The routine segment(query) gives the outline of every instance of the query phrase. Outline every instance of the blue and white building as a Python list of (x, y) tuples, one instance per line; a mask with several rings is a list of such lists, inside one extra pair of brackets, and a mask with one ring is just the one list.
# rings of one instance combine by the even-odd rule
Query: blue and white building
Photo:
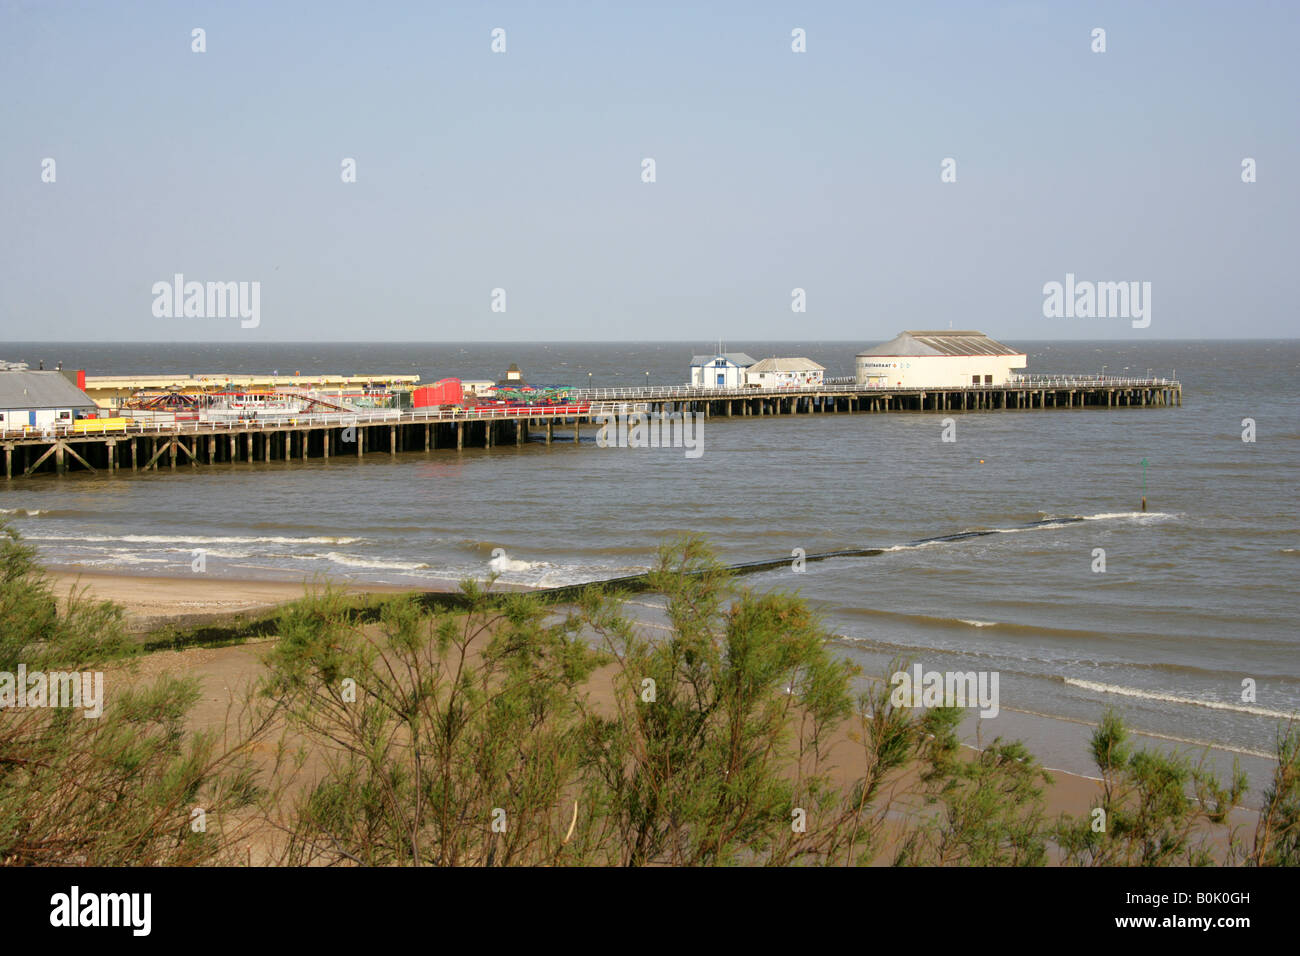
[(690, 385), (698, 387), (713, 388), (739, 388), (744, 386), (746, 369), (755, 364), (755, 359), (744, 353), (720, 353), (692, 356), (690, 368)]

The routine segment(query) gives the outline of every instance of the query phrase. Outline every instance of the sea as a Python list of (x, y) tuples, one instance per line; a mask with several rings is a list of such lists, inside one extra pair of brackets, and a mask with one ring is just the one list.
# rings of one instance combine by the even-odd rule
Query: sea
[[(496, 572), (505, 583), (541, 587), (597, 580), (648, 569), (662, 543), (687, 533), (704, 535), (726, 563), (788, 558), (791, 564), (743, 578), (747, 588), (797, 590), (822, 614), (835, 650), (877, 676), (890, 674), (893, 660), (920, 663), (925, 670), (997, 673), (1003, 714), (1044, 715), (1086, 729), (1111, 707), (1145, 735), (1194, 752), (1209, 744), (1252, 765), (1252, 785), (1262, 787), (1278, 728), (1300, 708), (1300, 499), (1300, 341), (1020, 342), (1030, 372), (1175, 377), (1184, 385), (1182, 407), (710, 418), (702, 428), (703, 453), (694, 458), (679, 448), (602, 448), (590, 427), (579, 442), (530, 443), (342, 458), (13, 480), (0, 489), (0, 516), (38, 548), (46, 564), (87, 571), (184, 576), (201, 548), (208, 575), (244, 579), (320, 577), (426, 588)], [(239, 345), (20, 343), (2, 346), (5, 359), (87, 369), (89, 374), (324, 372), (497, 379), (515, 362), (530, 383), (611, 386), (683, 384), (692, 354), (712, 352), (718, 343), (265, 344)], [(728, 342), (724, 348), (754, 356), (807, 356), (836, 376), (850, 376), (860, 342)], [(1062, 769), (1089, 772), (1077, 734), (1046, 758)], [(869, 547), (881, 553), (797, 564), (798, 555)], [(629, 609), (649, 623), (663, 618), (650, 595)], [(955, 420), (954, 441), (943, 441), (945, 415)], [(1004, 733), (993, 718), (980, 734)]]

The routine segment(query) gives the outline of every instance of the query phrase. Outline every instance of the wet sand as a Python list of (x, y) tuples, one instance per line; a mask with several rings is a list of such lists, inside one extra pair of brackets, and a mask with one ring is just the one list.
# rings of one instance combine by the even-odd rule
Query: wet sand
[[(99, 572), (89, 573), (73, 569), (51, 568), (47, 571), (55, 596), (63, 600), (74, 591), (92, 599), (111, 601), (125, 608), (128, 630), (141, 635), (169, 626), (193, 626), (232, 623), (259, 616), (283, 604), (300, 599), (311, 589), (323, 586), (326, 580), (320, 578), (297, 581), (240, 580), (199, 575), (188, 577), (145, 576)], [(350, 594), (375, 593), (403, 593), (407, 588), (331, 579), (330, 584)]]

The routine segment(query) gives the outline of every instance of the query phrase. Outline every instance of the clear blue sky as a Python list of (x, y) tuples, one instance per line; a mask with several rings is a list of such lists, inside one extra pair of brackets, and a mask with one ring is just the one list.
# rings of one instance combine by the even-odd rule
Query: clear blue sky
[[(426, 3), (41, 3), (0, 0), (0, 339), (200, 341), (371, 340), (610, 340), (887, 339), (902, 328), (972, 327), (1011, 339), (1262, 337), (1296, 335), (1300, 206), (1300, 3), (710, 3)], [(1070, 272), (1082, 279), (1151, 281), (1152, 325), (1137, 331), (1124, 319), (1044, 319), (1042, 286)], [(261, 282), (261, 326), (243, 330), (236, 319), (155, 319), (151, 285), (180, 271), (188, 280)], [(943, 158), (957, 159), (957, 183), (939, 182)], [(341, 183), (342, 158), (356, 158), (358, 182)], [(191, 53), (191, 28), (206, 29), (207, 53)], [(1242, 158), (1257, 159), (1258, 182), (1241, 182)], [(490, 52), (492, 28), (506, 29), (507, 53)], [(792, 54), (790, 31), (806, 29), (808, 52)], [(792, 288), (807, 290), (807, 313), (790, 311)], [(642, 158), (655, 158), (658, 182), (641, 183)], [(1106, 29), (1107, 52), (1091, 52), (1093, 27)], [(507, 312), (489, 310), (495, 287), (507, 290)], [(56, 183), (41, 183), (43, 158), (56, 159)]]

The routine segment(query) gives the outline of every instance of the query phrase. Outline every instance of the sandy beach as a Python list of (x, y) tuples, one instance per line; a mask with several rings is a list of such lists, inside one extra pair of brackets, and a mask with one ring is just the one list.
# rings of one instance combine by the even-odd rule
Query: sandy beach
[[(93, 599), (111, 601), (124, 607), (131, 631), (144, 632), (170, 624), (191, 625), (257, 615), (304, 596), (311, 587), (323, 585), (324, 580), (305, 578), (301, 581), (242, 580), (195, 575), (191, 577), (147, 576), (82, 571), (58, 567), (46, 569), (54, 592), (61, 599), (75, 591)], [(333, 580), (330, 584), (349, 593), (399, 593), (408, 589), (392, 586)]]
[[(263, 660), (274, 641), (258, 640), (234, 646), (152, 652), (137, 663), (132, 680), (149, 680), (165, 675), (199, 678), (200, 699), (191, 714), (190, 727), (195, 731), (221, 728), (238, 713), (239, 703), (266, 671)], [(1085, 814), (1099, 792), (1099, 782), (1084, 776), (1054, 771), (1045, 795), (1048, 816), (1053, 818), (1062, 813)], [(827, 753), (835, 783), (846, 790), (865, 773), (866, 764), (861, 745), (849, 738), (851, 728), (846, 724), (836, 733)], [(601, 712), (613, 713), (613, 666), (596, 671), (586, 688), (592, 706)], [(920, 810), (921, 798), (901, 791), (915, 783), (914, 773), (905, 773), (894, 783), (896, 801), (889, 817), (897, 823)], [(270, 862), (259, 857), (271, 849), (262, 837), (249, 836), (252, 862)], [(300, 779), (304, 788), (323, 767), (319, 754), (308, 761)], [(272, 750), (267, 744), (257, 748), (269, 761)], [(1243, 820), (1251, 818), (1251, 814), (1243, 813)], [(888, 863), (887, 856), (876, 863)]]
[[(218, 578), (149, 577), (53, 569), (49, 573), (57, 594), (79, 589), (92, 597), (114, 601), (125, 607), (130, 624), (137, 629), (154, 629), (170, 623), (186, 624), (260, 614), (302, 596), (312, 582), (247, 581)], [(262, 639), (226, 647), (195, 647), (182, 650), (158, 650), (139, 659), (135, 672), (141, 679), (167, 674), (198, 677), (201, 687), (201, 698), (191, 717), (194, 730), (220, 726), (245, 692), (264, 673), (263, 656), (274, 641)], [(1099, 790), (1099, 781), (1088, 773), (1086, 750), (1090, 724), (1016, 712), (998, 728), (1006, 736), (1020, 737), (1051, 771), (1054, 779), (1047, 793), (1048, 815), (1087, 812)], [(838, 733), (830, 751), (838, 782), (847, 787), (863, 774), (864, 760), (860, 745), (850, 740), (847, 725)], [(589, 690), (596, 707), (612, 706), (611, 669), (594, 674)], [(401, 593), (405, 588), (335, 581), (338, 586), (352, 593)], [(973, 719), (963, 729), (968, 743), (980, 741)], [(1171, 742), (1135, 735), (1142, 745), (1168, 747)], [(1246, 809), (1238, 810), (1236, 822), (1250, 824), (1254, 813)], [(1232, 755), (1220, 752), (1217, 756), (1230, 761)]]
[[(179, 677), (198, 677), (201, 696), (191, 715), (190, 726), (193, 730), (220, 729), (239, 712), (239, 704), (266, 670), (263, 659), (274, 641), (258, 640), (235, 646), (154, 652), (139, 661), (133, 679), (152, 679), (167, 674)], [(1053, 769), (1045, 794), (1046, 818), (1053, 819), (1062, 814), (1083, 815), (1094, 806), (1101, 789), (1099, 779)], [(861, 744), (851, 738), (852, 725), (844, 724), (834, 735), (827, 752), (834, 783), (847, 791), (865, 773), (866, 763)], [(927, 812), (919, 795), (908, 790), (917, 783), (914, 770), (900, 775), (888, 789), (892, 800), (886, 831), (886, 847), (874, 864), (887, 866), (894, 833), (918, 814)], [(591, 706), (602, 712), (613, 713), (613, 665), (597, 671), (586, 686)], [(270, 835), (255, 829), (247, 835), (250, 863), (270, 863), (273, 844)], [(306, 789), (324, 766), (322, 754), (316, 754), (307, 762), (294, 786)], [(1257, 815), (1250, 809), (1240, 808), (1232, 813), (1232, 824), (1250, 833)], [(264, 744), (256, 748), (269, 768), (273, 748)]]

